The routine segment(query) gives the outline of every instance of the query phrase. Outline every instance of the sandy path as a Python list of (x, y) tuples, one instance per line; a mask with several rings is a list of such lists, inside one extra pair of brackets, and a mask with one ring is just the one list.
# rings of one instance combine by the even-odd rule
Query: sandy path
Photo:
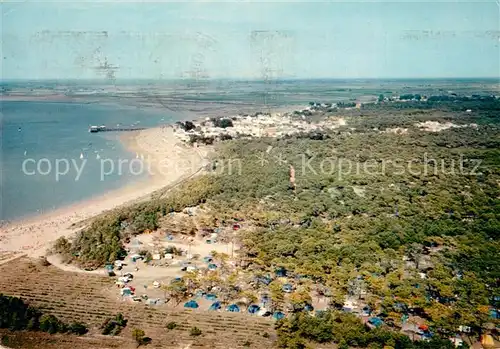
[(138, 154), (139, 159), (143, 159), (149, 175), (146, 180), (106, 194), (100, 197), (72, 205), (41, 216), (9, 224), (1, 228), (0, 235), (0, 251), (17, 251), (25, 253), (29, 256), (35, 257), (43, 255), (50, 246), (58, 237), (72, 235), (77, 230), (70, 225), (92, 217), (101, 213), (131, 202), (149, 197), (154, 191), (167, 187), (174, 186), (200, 172), (208, 162), (206, 158), (208, 150), (204, 148), (192, 148), (182, 145), (174, 135), (173, 130), (169, 127), (160, 127), (127, 134), (123, 137), (123, 141), (129, 150)]

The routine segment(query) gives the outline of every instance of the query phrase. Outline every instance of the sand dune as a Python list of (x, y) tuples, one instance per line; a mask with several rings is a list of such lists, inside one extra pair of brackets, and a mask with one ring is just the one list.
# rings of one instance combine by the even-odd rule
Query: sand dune
[(144, 161), (144, 169), (148, 174), (147, 179), (121, 189), (112, 191), (97, 198), (78, 203), (43, 215), (20, 221), (11, 223), (3, 227), (0, 236), (0, 251), (18, 251), (34, 257), (43, 255), (46, 251), (57, 238), (73, 234), (77, 229), (71, 225), (122, 205), (128, 203), (146, 198), (155, 191), (170, 186), (174, 186), (201, 171), (207, 162), (208, 148), (191, 148), (179, 143), (173, 132), (172, 128), (165, 126), (126, 134), (121, 138), (125, 145), (132, 153), (137, 153)]

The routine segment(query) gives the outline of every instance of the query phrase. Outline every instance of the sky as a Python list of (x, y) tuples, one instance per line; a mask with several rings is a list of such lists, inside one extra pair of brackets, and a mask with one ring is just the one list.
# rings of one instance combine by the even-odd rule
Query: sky
[(1, 3), (2, 15), (1, 75), (3, 79), (165, 79), (189, 78), (206, 79), (231, 78), (256, 79), (303, 78), (428, 78), (451, 77), (500, 77), (500, 2), (492, 0), (484, 2), (469, 1), (439, 2), (406, 1), (268, 2), (234, 1), (212, 2), (208, 1), (150, 2), (42, 1), (6, 2)]

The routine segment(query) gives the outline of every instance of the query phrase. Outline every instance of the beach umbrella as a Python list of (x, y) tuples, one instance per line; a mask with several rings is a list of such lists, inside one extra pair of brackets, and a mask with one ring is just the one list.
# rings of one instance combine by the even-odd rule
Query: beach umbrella
[(189, 301), (184, 304), (185, 309), (186, 308), (192, 308), (194, 309), (199, 307), (198, 303), (196, 301), (192, 300)]

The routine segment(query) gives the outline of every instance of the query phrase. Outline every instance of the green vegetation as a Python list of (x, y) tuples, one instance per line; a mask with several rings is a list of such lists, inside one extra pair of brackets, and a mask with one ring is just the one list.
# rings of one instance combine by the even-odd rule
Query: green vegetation
[(147, 230), (154, 230), (158, 228), (158, 219), (172, 211), (178, 212), (188, 206), (194, 206), (203, 202), (221, 190), (216, 183), (212, 183), (211, 176), (207, 176), (186, 183), (171, 193), (165, 198), (158, 198), (149, 202), (139, 204), (98, 217), (88, 228), (78, 233), (71, 242), (62, 237), (57, 240), (54, 246), (54, 251), (62, 254), (66, 262), (74, 262), (85, 268), (97, 268), (115, 260), (124, 258), (126, 254), (122, 242), (134, 235), (140, 234)]
[(177, 122), (176, 124), (185, 131), (189, 131), (196, 128), (196, 127), (193, 122), (189, 121), (184, 121), (186, 122)]
[(79, 335), (82, 335), (88, 332), (87, 326), (78, 322), (74, 322), (68, 325), (62, 322), (52, 315), (44, 314), (35, 308), (28, 306), (22, 299), (15, 297), (0, 295), (0, 328), (7, 328), (14, 331), (21, 330), (38, 330), (50, 333), (51, 334), (58, 333), (71, 333)]
[(190, 336), (197, 337), (195, 336), (199, 336), (203, 333), (202, 332), (198, 327), (194, 326), (190, 329)]
[[(97, 219), (71, 242), (60, 238), (55, 250), (63, 253), (67, 260), (95, 268), (123, 256), (122, 241), (133, 235), (158, 228), (160, 220), (172, 211), (178, 212), (188, 206), (201, 205), (212, 213), (210, 221), (222, 225), (239, 220), (254, 229), (241, 231), (240, 240), (242, 247), (239, 257), (245, 264), (245, 271), (257, 276), (273, 273), (278, 266), (286, 269), (289, 276), (321, 286), (328, 297), (332, 309), (341, 309), (346, 297), (362, 299), (385, 324), (383, 329), (367, 330), (354, 316), (333, 312), (320, 319), (299, 315), (280, 324), (278, 330), (282, 347), (304, 347), (304, 341), (337, 342), (341, 348), (351, 345), (392, 346), (404, 348), (447, 348), (439, 339), (427, 343), (413, 344), (405, 337), (394, 333), (402, 328), (402, 315), (422, 317), (437, 337), (448, 338), (462, 325), (471, 327), (472, 335), (484, 332), (486, 322), (499, 322), (490, 318), (489, 311), (498, 306), (500, 270), (500, 149), (498, 117), (499, 101), (486, 98), (477, 98), (464, 101), (434, 100), (369, 105), (347, 116), (341, 110), (323, 116), (346, 116), (347, 125), (319, 139), (297, 136), (280, 139), (232, 140), (218, 144), (217, 169), (237, 159), (240, 169), (218, 172), (193, 179), (166, 197), (160, 195), (149, 202), (118, 210)], [(427, 120), (450, 121), (460, 124), (477, 123), (477, 127), (452, 128), (434, 133), (418, 130), (413, 124)], [(277, 282), (270, 284), (272, 303), (280, 309), (286, 300)], [(300, 311), (307, 299), (304, 294), (291, 297), (294, 311)], [(402, 135), (382, 131), (393, 127), (408, 127), (407, 133)], [(290, 164), (295, 168), (295, 190), (289, 183)], [(473, 109), (473, 114), (466, 114), (464, 108)], [(358, 338), (349, 337), (351, 330)]]
[(213, 123), (215, 127), (217, 127), (222, 128), (233, 127), (233, 123), (231, 119), (225, 118), (212, 118), (211, 120)]
[(132, 332), (132, 338), (136, 341), (137, 345), (137, 347), (148, 344), (151, 342), (151, 338), (145, 336), (145, 332), (141, 329), (134, 328)]
[(369, 330), (358, 318), (351, 314), (347, 314), (340, 312), (332, 312), (328, 311), (323, 313), (319, 316), (313, 317), (307, 314), (299, 314), (295, 315), (290, 319), (285, 319), (278, 322), (276, 326), (278, 337), (278, 346), (282, 348), (293, 349), (298, 349), (307, 348), (309, 343), (313, 342), (320, 343), (324, 343), (333, 341), (339, 344), (339, 348), (359, 347), (364, 348), (376, 348), (391, 347), (401, 349), (454, 349), (455, 347), (450, 341), (437, 338), (426, 342), (412, 342), (407, 336), (383, 329), (379, 329)]
[(175, 328), (179, 325), (175, 322), (169, 322), (168, 324), (167, 322), (166, 328), (170, 330), (176, 329)]
[(102, 334), (105, 335), (118, 335), (126, 325), (127, 321), (120, 312), (113, 318), (109, 318), (106, 320), (104, 322), (101, 326)]

